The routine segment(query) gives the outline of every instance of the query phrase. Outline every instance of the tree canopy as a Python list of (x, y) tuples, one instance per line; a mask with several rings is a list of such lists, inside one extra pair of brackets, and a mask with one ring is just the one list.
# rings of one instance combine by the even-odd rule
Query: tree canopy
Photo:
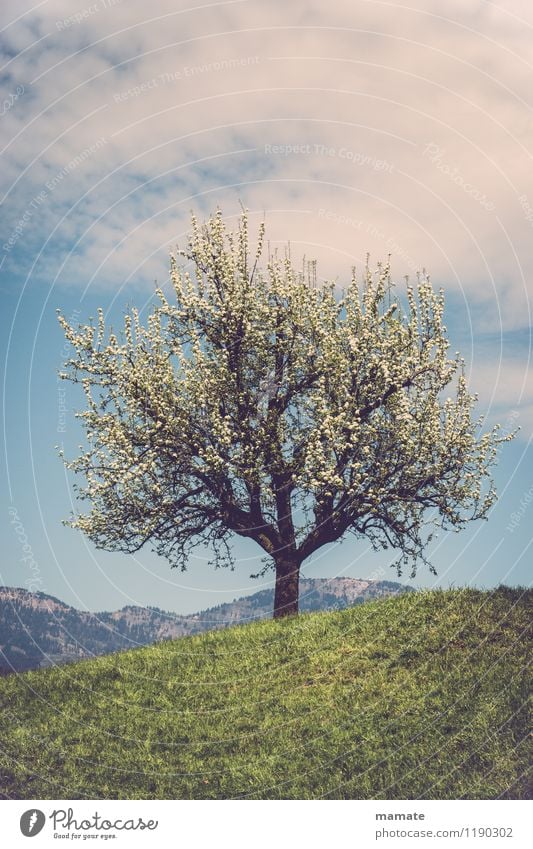
[(340, 291), (334, 282), (318, 282), (313, 263), (294, 269), (289, 253), (266, 257), (262, 224), (254, 251), (250, 249), (247, 214), (243, 212), (236, 233), (227, 230), (220, 210), (203, 225), (194, 216), (187, 248), (171, 258), (171, 290), (157, 289), (157, 302), (144, 322), (135, 308), (126, 313), (120, 335), (107, 330), (102, 309), (97, 322), (72, 328), (61, 314), (59, 319), (74, 350), (61, 377), (83, 385), (87, 407), (78, 413), (86, 430), (87, 447), (66, 466), (84, 477), (77, 496), (91, 505), (89, 511), (72, 516), (68, 523), (84, 532), (98, 547), (134, 553), (148, 542), (173, 565), (185, 570), (192, 549), (200, 544), (211, 548), (215, 565), (233, 564), (231, 540), (235, 534), (255, 540), (265, 552), (264, 569), (276, 569), (275, 615), (297, 612), (299, 565), (320, 547), (350, 534), (368, 539), (374, 548), (398, 549), (397, 570), (409, 564), (413, 576), (435, 525), (460, 528), (469, 521), (486, 516), (496, 497), (490, 473), (500, 443), (511, 437), (498, 435), (498, 425), (482, 434), (481, 421), (473, 418), (475, 399), (468, 391), (461, 356), (449, 357), (443, 291), (435, 292), (425, 272), (396, 295), (389, 264), (368, 265)]

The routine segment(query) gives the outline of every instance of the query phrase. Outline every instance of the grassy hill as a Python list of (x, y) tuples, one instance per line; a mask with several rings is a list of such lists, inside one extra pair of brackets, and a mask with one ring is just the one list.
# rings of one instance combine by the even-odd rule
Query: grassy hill
[(3, 716), (0, 744), (0, 794), (5, 798), (297, 798), (444, 799), (529, 798), (527, 768), (531, 760), (527, 701), (533, 592), (502, 588), (491, 593), (469, 590), (408, 593), (333, 613), (311, 613), (291, 620), (263, 621), (65, 666), (9, 676), (0, 680), (0, 704)]

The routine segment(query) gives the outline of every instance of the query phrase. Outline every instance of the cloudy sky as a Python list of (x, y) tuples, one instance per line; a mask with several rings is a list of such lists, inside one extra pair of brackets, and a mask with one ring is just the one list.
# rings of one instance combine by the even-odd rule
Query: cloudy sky
[[(377, 0), (192, 2), (104, 0), (94, 2), (3, 0), (1, 15), (0, 193), (2, 206), (0, 265), (5, 453), (2, 461), (4, 550), (0, 583), (34, 587), (95, 610), (135, 602), (189, 611), (261, 588), (247, 577), (257, 566), (256, 549), (238, 544), (239, 566), (233, 575), (209, 572), (201, 556), (184, 577), (146, 551), (135, 558), (98, 552), (59, 521), (70, 512), (72, 492), (53, 447), (60, 442), (74, 451), (81, 438), (73, 414), (80, 399), (55, 379), (65, 355), (54, 309), (84, 321), (101, 305), (117, 320), (127, 304), (148, 307), (155, 283), (167, 284), (169, 250), (185, 242), (191, 209), (204, 218), (219, 205), (230, 222), (247, 206), (253, 227), (264, 218), (271, 245), (291, 242), (293, 254), (317, 258), (320, 276), (343, 283), (353, 265), (390, 256), (396, 282), (424, 267), (446, 291), (451, 342), (467, 359), (472, 390), (480, 393), (480, 413), (510, 430), (520, 425), (520, 436), (502, 451), (496, 479), (502, 496), (489, 521), (459, 536), (445, 535), (437, 542), (433, 558), (442, 584), (526, 583), (531, 558), (533, 391), (530, 363), (533, 254), (532, 101), (533, 11), (527, 0), (412, 0), (407, 4)], [(307, 574), (393, 577), (386, 556), (377, 559), (363, 543), (350, 543), (326, 552), (306, 567)], [(430, 586), (434, 579), (420, 573), (416, 584)]]

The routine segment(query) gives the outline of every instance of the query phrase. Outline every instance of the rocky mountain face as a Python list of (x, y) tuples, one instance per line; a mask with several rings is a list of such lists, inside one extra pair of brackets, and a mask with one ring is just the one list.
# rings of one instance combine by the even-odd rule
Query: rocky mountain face
[[(91, 613), (80, 611), (44, 593), (32, 593), (20, 588), (0, 587), (0, 674), (63, 663), (142, 646), (165, 640), (271, 617), (273, 608), (273, 590), (269, 589), (193, 614), (181, 615), (150, 607), (127, 606), (116, 612)], [(413, 590), (396, 582), (359, 580), (351, 578), (309, 579), (300, 580), (300, 608), (301, 612), (340, 609), (372, 599)]]

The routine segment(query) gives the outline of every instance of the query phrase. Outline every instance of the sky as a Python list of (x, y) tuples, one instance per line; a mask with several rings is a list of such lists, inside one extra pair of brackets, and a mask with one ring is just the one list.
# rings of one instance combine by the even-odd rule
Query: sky
[[(73, 456), (83, 437), (74, 414), (84, 403), (72, 385), (58, 382), (57, 374), (69, 353), (54, 314), (58, 307), (72, 322), (86, 322), (100, 305), (114, 324), (132, 304), (147, 314), (156, 285), (168, 285), (169, 252), (186, 241), (191, 212), (204, 219), (219, 206), (231, 225), (245, 205), (253, 229), (264, 219), (272, 247), (290, 241), (292, 255), (317, 259), (319, 278), (345, 283), (353, 266), (390, 257), (396, 285), (423, 268), (447, 295), (447, 327), (453, 348), (465, 355), (471, 389), (479, 394), (478, 413), (519, 436), (501, 448), (495, 477), (500, 497), (489, 518), (458, 534), (442, 533), (429, 551), (438, 577), (425, 570), (400, 580), (418, 587), (530, 583), (533, 515), (533, 379), (530, 364), (533, 254), (532, 7), (528, 0), (412, 0), (407, 4), (377, 0), (344, 0), (293, 2), (242, 0), (223, 2), (100, 0), (95, 2), (3, 0), (0, 24), (0, 148), (2, 152), (0, 262), (3, 451), (0, 462), (2, 537), (0, 584), (47, 592), (85, 610), (115, 609), (128, 604), (152, 605), (178, 612), (192, 612), (272, 585), (272, 573), (253, 581), (262, 552), (251, 542), (235, 541), (236, 571), (209, 569), (207, 552), (198, 551), (185, 573), (174, 570), (147, 549), (134, 556), (97, 551), (80, 533), (61, 524), (75, 506), (72, 487), (54, 446)], [(348, 540), (321, 550), (304, 568), (305, 576), (395, 579), (394, 552), (374, 553), (364, 541)]]

